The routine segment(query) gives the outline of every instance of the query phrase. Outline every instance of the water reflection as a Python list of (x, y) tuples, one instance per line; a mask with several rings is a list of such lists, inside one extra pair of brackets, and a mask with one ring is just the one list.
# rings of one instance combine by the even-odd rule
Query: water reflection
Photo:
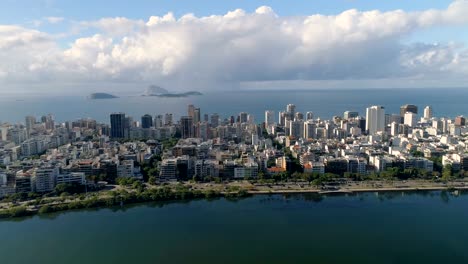
[(102, 210), (108, 210), (114, 213), (124, 213), (132, 209), (141, 207), (158, 208), (163, 208), (169, 205), (187, 205), (191, 203), (200, 202), (212, 203), (218, 201), (225, 201), (231, 203), (237, 203), (245, 200), (260, 203), (272, 203), (280, 201), (284, 202), (287, 207), (291, 207), (295, 202), (317, 203), (321, 203), (329, 198), (352, 199), (356, 201), (363, 202), (374, 199), (382, 203), (386, 201), (392, 201), (400, 199), (404, 199), (410, 197), (419, 197), (431, 199), (439, 199), (442, 203), (446, 204), (450, 203), (452, 199), (464, 197), (468, 195), (468, 190), (454, 190), (432, 191), (421, 191), (404, 191), (382, 192), (354, 193), (338, 193), (330, 194), (308, 193), (265, 194), (261, 194), (247, 197), (232, 197), (186, 200), (181, 200), (126, 204), (122, 206), (118, 206), (95, 208), (91, 208), (63, 211), (24, 217), (1, 219), (0, 223), (3, 221), (20, 222), (35, 218), (42, 220), (55, 220), (63, 214), (74, 213), (93, 213)]

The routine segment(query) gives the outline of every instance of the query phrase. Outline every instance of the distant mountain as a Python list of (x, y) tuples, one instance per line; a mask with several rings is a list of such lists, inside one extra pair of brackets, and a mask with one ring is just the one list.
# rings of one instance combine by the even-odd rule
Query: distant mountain
[(165, 89), (155, 85), (152, 85), (147, 88), (142, 96), (147, 96), (166, 97), (170, 97), (175, 98), (179, 97), (198, 96), (203, 94), (197, 91), (191, 91), (179, 93), (172, 93)]
[(169, 91), (161, 87), (154, 85), (150, 85), (145, 91), (143, 95), (146, 96), (157, 96), (163, 94), (168, 94), (169, 92)]
[(88, 99), (108, 99), (119, 98), (116, 96), (111, 94), (105, 93), (93, 93), (87, 96)]

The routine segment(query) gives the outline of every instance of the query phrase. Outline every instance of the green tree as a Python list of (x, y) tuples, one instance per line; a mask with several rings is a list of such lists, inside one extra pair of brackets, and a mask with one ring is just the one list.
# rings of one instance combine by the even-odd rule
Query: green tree
[(448, 165), (444, 166), (442, 173), (442, 180), (446, 181), (450, 181), (452, 176), (452, 165), (450, 164), (446, 164)]
[(43, 214), (47, 213), (52, 212), (52, 208), (48, 205), (43, 205), (38, 211), (39, 214)]
[(17, 217), (26, 216), (28, 214), (27, 210), (25, 206), (19, 206), (11, 208), (8, 210), (11, 217)]
[(155, 176), (150, 176), (148, 180), (148, 183), (152, 185), (156, 185), (157, 179)]

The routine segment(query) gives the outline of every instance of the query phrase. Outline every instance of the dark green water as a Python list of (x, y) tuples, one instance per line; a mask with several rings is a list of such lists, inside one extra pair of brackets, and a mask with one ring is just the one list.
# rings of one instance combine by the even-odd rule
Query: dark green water
[(151, 204), (140, 205), (117, 210), (106, 209), (73, 212), (23, 219), (19, 221), (0, 221), (0, 263), (10, 264), (19, 263), (126, 263), (375, 263), (468, 263), (468, 195), (453, 196), (444, 192), (425, 193), (389, 193), (377, 195), (373, 193), (350, 196), (328, 196), (320, 200), (313, 196), (297, 195), (285, 197), (279, 195), (269, 196), (257, 196), (234, 202), (222, 199), (213, 201), (202, 200), (185, 203)]

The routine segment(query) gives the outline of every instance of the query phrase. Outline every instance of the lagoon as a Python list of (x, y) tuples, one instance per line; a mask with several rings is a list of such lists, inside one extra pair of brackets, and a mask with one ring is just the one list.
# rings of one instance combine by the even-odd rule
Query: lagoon
[(435, 192), (413, 192), (363, 193), (353, 195), (319, 196), (312, 194), (278, 195), (259, 195), (234, 201), (223, 199), (165, 203), (150, 203), (110, 209), (85, 210), (38, 216), (29, 218), (0, 221), (0, 255), (3, 263), (102, 263), (331, 263), (465, 263), (468, 259), (468, 230), (466, 226), (468, 219), (468, 195), (455, 196), (445, 191)]

